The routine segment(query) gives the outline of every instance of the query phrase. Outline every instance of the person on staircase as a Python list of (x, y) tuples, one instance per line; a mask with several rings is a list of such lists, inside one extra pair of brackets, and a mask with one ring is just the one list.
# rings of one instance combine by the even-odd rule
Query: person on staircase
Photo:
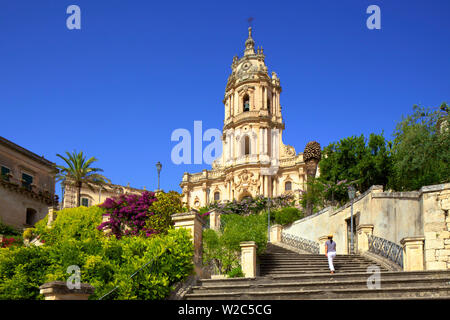
[(336, 256), (336, 242), (332, 240), (333, 236), (333, 235), (329, 234), (328, 239), (325, 244), (325, 254), (328, 259), (329, 268), (332, 275), (333, 273), (334, 275), (335, 269), (333, 264), (333, 260)]

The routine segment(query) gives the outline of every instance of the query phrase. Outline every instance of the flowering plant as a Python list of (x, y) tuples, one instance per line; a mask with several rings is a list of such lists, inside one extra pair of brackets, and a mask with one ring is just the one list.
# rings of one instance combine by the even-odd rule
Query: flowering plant
[(146, 227), (146, 221), (148, 217), (154, 215), (150, 208), (157, 199), (154, 193), (146, 191), (139, 195), (132, 194), (122, 195), (117, 198), (107, 198), (103, 204), (98, 206), (106, 209), (106, 213), (102, 215), (110, 218), (97, 227), (99, 230), (110, 229), (112, 234), (116, 236), (119, 240), (122, 236), (143, 234), (148, 237), (155, 233), (154, 229)]

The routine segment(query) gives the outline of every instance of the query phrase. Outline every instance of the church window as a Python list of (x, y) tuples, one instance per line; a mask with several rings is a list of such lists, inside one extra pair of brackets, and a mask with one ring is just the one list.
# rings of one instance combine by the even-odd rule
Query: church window
[(220, 199), (220, 193), (219, 192), (215, 192), (214, 195), (214, 201), (219, 201)]
[(243, 104), (244, 108), (243, 111), (246, 112), (250, 110), (250, 100), (248, 95), (246, 94), (243, 99)]
[(291, 191), (292, 189), (292, 183), (290, 181), (286, 181), (288, 182), (285, 182), (285, 191)]
[(270, 98), (268, 98), (267, 101), (267, 106), (268, 112), (270, 115), (271, 111), (271, 107)]
[(244, 155), (249, 155), (250, 153), (250, 140), (249, 136), (246, 135), (244, 138)]

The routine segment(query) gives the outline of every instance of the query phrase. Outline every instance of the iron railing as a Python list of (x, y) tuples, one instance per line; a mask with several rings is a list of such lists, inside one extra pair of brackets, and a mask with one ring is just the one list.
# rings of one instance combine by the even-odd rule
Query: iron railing
[(399, 245), (395, 243), (385, 239), (371, 235), (368, 236), (369, 248), (369, 252), (379, 255), (388, 259), (403, 268), (403, 248)]
[(301, 250), (316, 254), (319, 254), (319, 243), (306, 239), (290, 234), (283, 232), (282, 231), (281, 238), (281, 242)]
[[(128, 281), (129, 280), (133, 278), (140, 272), (150, 265), (149, 272), (151, 272), (156, 264), (155, 264), (161, 256), (167, 252), (167, 248), (165, 248), (162, 252), (162, 253), (155, 257), (154, 257), (131, 275), (128, 277)], [(100, 296), (99, 300), (103, 300), (106, 296), (107, 297), (117, 290), (119, 287), (120, 286), (115, 286), (114, 288), (101, 297)]]

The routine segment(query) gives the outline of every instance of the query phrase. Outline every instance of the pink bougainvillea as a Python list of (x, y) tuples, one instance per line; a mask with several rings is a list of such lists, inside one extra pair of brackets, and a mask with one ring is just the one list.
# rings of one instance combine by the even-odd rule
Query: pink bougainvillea
[(143, 235), (150, 236), (155, 233), (155, 230), (146, 228), (146, 219), (150, 216), (154, 214), (150, 209), (153, 202), (157, 201), (154, 192), (145, 191), (140, 195), (122, 195), (116, 198), (107, 198), (105, 202), (100, 207), (105, 208), (107, 212), (103, 215), (110, 218), (97, 227), (99, 230), (110, 229), (112, 234), (120, 239), (122, 236), (135, 235)]

